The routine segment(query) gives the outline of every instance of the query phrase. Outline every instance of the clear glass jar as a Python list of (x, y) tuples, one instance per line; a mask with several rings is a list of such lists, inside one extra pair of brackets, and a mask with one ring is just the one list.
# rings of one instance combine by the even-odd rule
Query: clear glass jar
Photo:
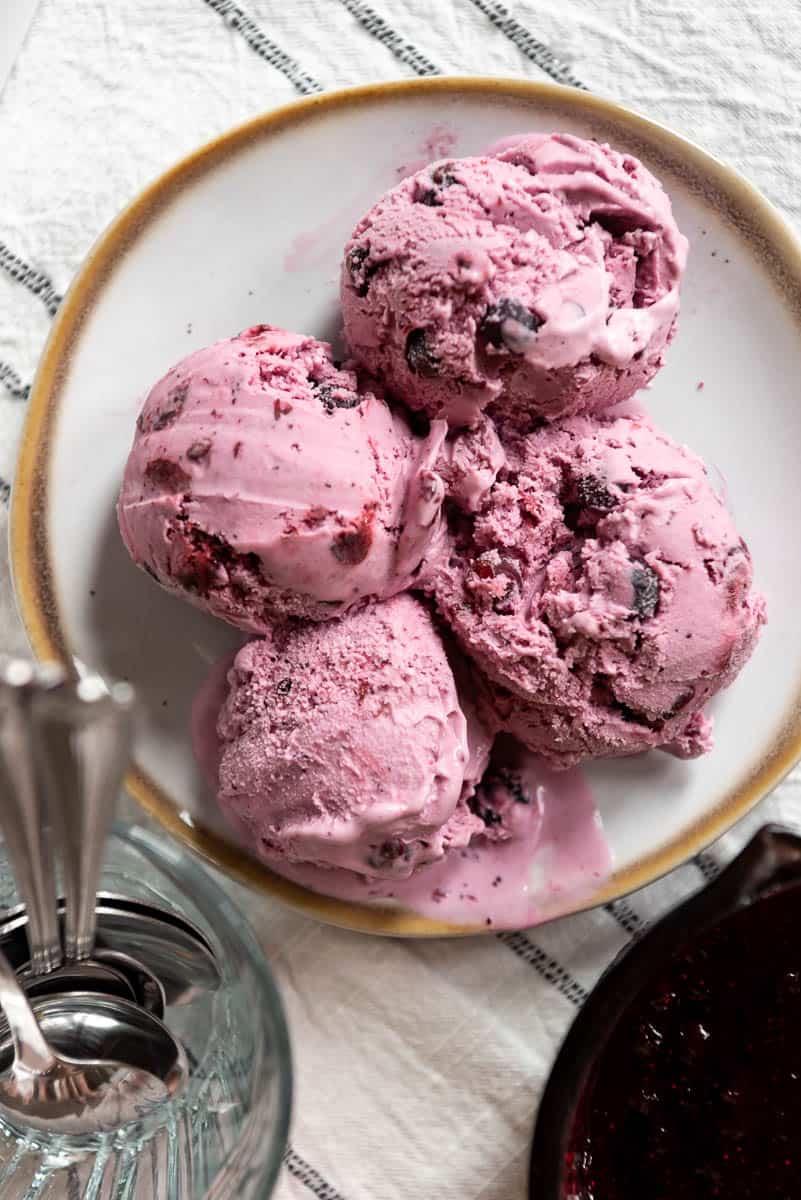
[[(171, 910), (201, 930), (216, 957), (220, 975), (199, 972), (189, 987), (175, 988), (163, 1020), (184, 1044), (191, 1068), (186, 1090), (154, 1113), (111, 1134), (73, 1137), (36, 1134), (0, 1122), (0, 1197), (4, 1200), (235, 1200), (265, 1200), (272, 1193), (285, 1148), (291, 1105), (291, 1066), (288, 1036), (280, 998), (259, 947), (246, 920), (204, 869), (159, 833), (139, 825), (117, 826), (109, 844), (101, 886), (104, 891)], [(0, 856), (0, 904), (9, 909), (18, 903), (8, 862)]]

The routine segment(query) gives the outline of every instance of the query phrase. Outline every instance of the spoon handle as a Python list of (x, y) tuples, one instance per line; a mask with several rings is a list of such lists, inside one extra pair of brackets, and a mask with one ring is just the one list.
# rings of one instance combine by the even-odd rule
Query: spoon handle
[(31, 725), (31, 705), (38, 689), (57, 686), (63, 677), (58, 668), (35, 668), (25, 660), (2, 658), (0, 662), (0, 822), (19, 891), (26, 908), (32, 974), (46, 974), (60, 965), (62, 957), (58, 923), (52, 850)]
[(96, 896), (107, 835), (130, 748), (133, 711), (133, 690), (125, 683), (107, 685), (99, 675), (86, 675), (77, 681), (67, 681), (55, 690), (35, 696), (34, 719), (48, 785), (49, 804), (63, 868), (65, 899), (65, 948), (68, 961), (82, 960), (92, 954), (96, 921)]
[(4, 954), (0, 950), (0, 1004), (5, 1014), (14, 1044), (15, 1065), (35, 1074), (44, 1074), (52, 1070), (56, 1063), (51, 1049), (40, 1029), (36, 1017), (12, 968)]

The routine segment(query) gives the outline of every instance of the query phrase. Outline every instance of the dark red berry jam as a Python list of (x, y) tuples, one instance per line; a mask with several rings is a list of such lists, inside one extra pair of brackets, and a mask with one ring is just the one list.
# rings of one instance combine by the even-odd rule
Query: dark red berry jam
[(621, 1020), (594, 1069), (579, 1106), (565, 1173), (565, 1200), (801, 1200), (801, 887), (793, 886), (734, 914), (681, 952), (646, 986)]

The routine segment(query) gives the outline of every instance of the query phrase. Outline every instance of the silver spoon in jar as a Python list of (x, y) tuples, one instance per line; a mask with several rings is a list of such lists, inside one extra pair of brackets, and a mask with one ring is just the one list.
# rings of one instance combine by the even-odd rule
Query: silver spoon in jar
[(95, 951), (97, 896), (104, 849), (131, 743), (134, 707), (134, 692), (127, 683), (106, 683), (100, 675), (87, 674), (76, 680), (63, 680), (58, 686), (39, 690), (32, 699), (33, 730), (43, 768), (50, 815), (56, 836), (64, 877), (65, 905), (65, 948), (68, 967), (99, 966), (101, 970), (115, 971), (127, 981), (140, 1003), (161, 1018), (165, 1007), (164, 990), (159, 980), (140, 962), (121, 952)]
[(13, 1056), (9, 1068), (0, 1077), (0, 1108), (14, 1123), (57, 1134), (77, 1135), (115, 1130), (131, 1120), (144, 1118), (152, 1107), (178, 1094), (188, 1078), (188, 1064), (184, 1050), (161, 1021), (128, 1000), (91, 993), (74, 993), (45, 997), (36, 1003), (40, 1020), (59, 1046), (58, 1053), (42, 1032), (33, 1009), (5, 956), (0, 953), (0, 1001), (8, 1022)]
[(0, 821), (14, 875), (27, 912), (27, 932), (30, 954), (26, 986), (32, 994), (55, 990), (64, 991), (76, 986), (83, 990), (99, 990), (134, 998), (133, 990), (122, 973), (113, 968), (94, 963), (64, 964), (57, 913), (53, 854), (40, 766), (32, 734), (32, 708), (35, 698), (49, 694), (64, 684), (64, 673), (56, 666), (36, 666), (25, 660), (2, 657), (0, 661)]

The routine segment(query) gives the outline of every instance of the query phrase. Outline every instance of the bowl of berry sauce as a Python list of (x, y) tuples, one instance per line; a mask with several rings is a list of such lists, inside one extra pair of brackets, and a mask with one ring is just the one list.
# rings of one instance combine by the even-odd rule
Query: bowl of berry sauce
[(532, 1200), (710, 1200), (716, 1197), (780, 1200), (801, 1196), (801, 1139), (798, 1135), (801, 1083), (801, 837), (786, 829), (765, 825), (716, 881), (668, 914), (614, 962), (600, 980), (570, 1030), (555, 1063), (540, 1105), (532, 1149), (529, 1192)]

